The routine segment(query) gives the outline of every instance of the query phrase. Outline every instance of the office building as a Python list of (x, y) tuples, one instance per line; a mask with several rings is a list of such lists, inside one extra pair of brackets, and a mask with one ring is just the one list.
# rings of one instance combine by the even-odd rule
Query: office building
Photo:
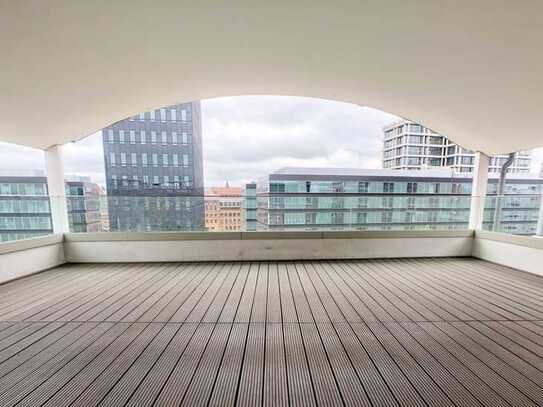
[(204, 230), (203, 171), (200, 101), (170, 106), (149, 111), (116, 123), (103, 130), (104, 157), (108, 200), (110, 231), (157, 231), (180, 230)]
[[(372, 170), (350, 169), (285, 168), (274, 173), (258, 183), (257, 192), (258, 207), (257, 212), (258, 229), (299, 230), (408, 230), (433, 229), (464, 229), (468, 227), (472, 185), (471, 175), (466, 173), (453, 173), (447, 170)], [(534, 234), (536, 229), (542, 192), (543, 179), (531, 174), (510, 174), (507, 182), (499, 231), (517, 234)], [(492, 228), (497, 180), (497, 174), (492, 174), (489, 179), (483, 227), (487, 229)]]
[[(384, 137), (382, 159), (384, 169), (403, 169), (412, 170), (445, 167), (450, 168), (453, 172), (468, 173), (474, 172), (474, 153), (459, 146), (451, 141), (447, 137), (436, 133), (431, 130), (413, 122), (403, 120), (384, 128)], [(531, 168), (531, 152), (518, 152), (508, 172), (513, 173), (528, 173)], [(495, 155), (490, 158), (489, 173), (499, 172), (508, 155)]]
[(52, 233), (52, 228), (49, 199), (47, 189), (47, 180), (42, 171), (1, 171), (0, 176), (0, 241), (9, 241), (35, 237)]
[[(47, 180), (42, 171), (10, 171), (0, 173), (0, 241), (8, 241), (28, 238), (50, 234), (54, 231), (52, 229), (50, 199), (59, 199), (48, 195)], [(70, 232), (96, 232), (101, 231), (100, 218), (100, 206), (99, 187), (87, 178), (77, 178), (71, 177), (66, 182), (66, 194)]]
[(66, 180), (66, 192), (68, 208), (68, 217), (70, 224), (70, 230), (73, 232), (103, 232), (101, 215), (102, 209), (101, 210), (102, 202), (101, 187), (91, 181), (89, 177), (83, 177), (69, 176)]
[(224, 187), (212, 187), (206, 190), (205, 199), (205, 222), (206, 230), (219, 232), (228, 231), (239, 231), (241, 227), (241, 209), (242, 203), (241, 188), (237, 187), (229, 187), (228, 184)]

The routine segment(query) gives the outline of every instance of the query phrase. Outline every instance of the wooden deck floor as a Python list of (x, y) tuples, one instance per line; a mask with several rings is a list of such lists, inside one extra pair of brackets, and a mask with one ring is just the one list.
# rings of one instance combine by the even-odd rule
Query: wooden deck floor
[(530, 406), (543, 405), (543, 278), (472, 259), (414, 259), (402, 260), (266, 263), (68, 265), (0, 286), (0, 406), (144, 406), (148, 405), (225, 406), (231, 405), (324, 406)]

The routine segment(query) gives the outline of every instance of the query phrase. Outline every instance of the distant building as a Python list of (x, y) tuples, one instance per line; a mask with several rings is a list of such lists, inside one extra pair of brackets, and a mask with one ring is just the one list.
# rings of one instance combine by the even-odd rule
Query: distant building
[[(432, 229), (464, 229), (468, 228), (471, 199), (472, 178), (470, 174), (455, 173), (445, 170), (373, 170), (351, 169), (286, 168), (273, 173), (258, 183), (257, 196), (257, 213), (258, 229), (289, 230), (409, 230)], [(517, 234), (535, 234), (543, 184), (543, 179), (529, 174), (510, 174), (506, 186), (506, 194), (499, 231)], [(492, 228), (497, 180), (497, 174), (492, 174), (489, 180), (484, 218), (484, 229)]]
[[(16, 176), (8, 175), (4, 172), (0, 176), (0, 241), (8, 241), (29, 238), (53, 233), (51, 218), (50, 201), (59, 197), (48, 197), (47, 179), (42, 172), (31, 171), (26, 173), (31, 175), (25, 175), (19, 171)], [(66, 182), (66, 195), (70, 228), (71, 232), (101, 231), (99, 216), (100, 209), (99, 192), (99, 187), (88, 179), (72, 179)]]
[(7, 176), (7, 172), (0, 173), (0, 241), (7, 241), (23, 239), (50, 234), (53, 232), (51, 219), (49, 198), (47, 190), (47, 180), (43, 173), (39, 171), (26, 172), (29, 176), (20, 171)]
[(102, 131), (109, 214), (110, 231), (154, 231), (203, 230), (204, 223), (202, 141), (201, 132), (201, 114), (200, 101), (170, 106), (146, 112), (111, 125)]
[(68, 217), (70, 224), (70, 230), (73, 232), (103, 232), (101, 218), (101, 188), (96, 184), (91, 182), (89, 177), (73, 177), (67, 177), (66, 184), (66, 191), (68, 207)]
[(205, 196), (205, 225), (207, 230), (219, 232), (226, 231), (237, 231), (241, 230), (241, 209), (242, 203), (241, 188), (237, 187), (227, 187), (212, 187), (207, 190)]
[(252, 182), (245, 185), (245, 189), (243, 193), (242, 207), (241, 212), (241, 219), (242, 223), (241, 226), (242, 230), (247, 231), (257, 231), (257, 182)]
[[(451, 142), (447, 137), (438, 134), (427, 128), (412, 122), (403, 120), (384, 128), (383, 157), (383, 169), (404, 169), (408, 170), (427, 169), (446, 167), (455, 172), (466, 173), (474, 172), (474, 153)], [(531, 152), (518, 152), (508, 172), (513, 173), (529, 173), (531, 168)], [(499, 172), (508, 155), (491, 156), (489, 168), (489, 173)]]

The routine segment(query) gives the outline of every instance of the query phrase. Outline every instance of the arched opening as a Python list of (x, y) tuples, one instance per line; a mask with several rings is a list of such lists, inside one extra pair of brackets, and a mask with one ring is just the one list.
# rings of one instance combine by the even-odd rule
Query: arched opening
[[(227, 97), (167, 106), (140, 113), (115, 123), (84, 139), (64, 146), (64, 164), (70, 228), (72, 232), (122, 231), (129, 232), (173, 231), (310, 230), (417, 230), (466, 229), (469, 221), (474, 154), (445, 137), (419, 124), (379, 110), (335, 101), (303, 97), (254, 95)], [(511, 176), (506, 197), (500, 198), (505, 207), (499, 226), (500, 230), (520, 234), (535, 234), (538, 221), (541, 181), (531, 174), (540, 166), (540, 151), (518, 153), (509, 172)], [(35, 185), (44, 187), (41, 195), (46, 195), (41, 152), (5, 145), (3, 163), (16, 169), (34, 171)], [(4, 240), (50, 233), (45, 206), (39, 215), (26, 214), (37, 231), (28, 230), (5, 216)], [(495, 156), (490, 159), (490, 179), (483, 228), (495, 229), (492, 215), (496, 205), (496, 176), (507, 156)], [(4, 175), (4, 196), (17, 184)], [(42, 197), (23, 205), (44, 205)], [(17, 188), (25, 188), (22, 177)], [(26, 182), (31, 185), (32, 173)]]

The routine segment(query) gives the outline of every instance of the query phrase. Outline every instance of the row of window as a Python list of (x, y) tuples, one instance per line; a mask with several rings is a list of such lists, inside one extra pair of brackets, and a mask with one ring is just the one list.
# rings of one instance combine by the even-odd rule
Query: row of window
[(0, 230), (47, 230), (51, 229), (51, 221), (50, 217), (41, 216), (37, 217), (27, 216), (9, 216), (11, 217), (0, 216)]
[(272, 193), (430, 193), (453, 194), (471, 194), (471, 183), (465, 183), (401, 182), (352, 181), (275, 181), (269, 183), (269, 192)]
[(118, 153), (110, 152), (108, 166), (114, 166), (118, 165), (125, 166), (129, 165), (132, 166), (146, 166), (151, 165), (154, 167), (162, 166), (163, 167), (188, 167), (190, 164), (190, 155), (185, 153), (180, 155), (176, 153), (172, 154), (164, 153), (160, 154), (156, 153), (148, 154), (150, 153), (123, 153), (125, 152)]
[(129, 188), (137, 190), (139, 189), (156, 187), (172, 189), (191, 188), (193, 185), (190, 175), (186, 175), (181, 178), (180, 176), (176, 175), (172, 177), (165, 175), (162, 177), (155, 175), (151, 177), (147, 175), (143, 175), (141, 179), (137, 174), (130, 177), (128, 175), (124, 175), (119, 178), (115, 175), (111, 175), (111, 184), (114, 189), (123, 188)]
[(6, 200), (2, 199), (4, 200), (0, 200), (0, 213), (15, 213), (19, 214), (28, 213), (50, 213), (49, 201), (41, 199), (39, 200), (19, 199), (13, 200)]
[(0, 195), (47, 195), (47, 188), (45, 183), (7, 183), (3, 182), (5, 183), (0, 183)]
[[(451, 222), (456, 223), (469, 221), (469, 212), (465, 211), (445, 210), (425, 211), (399, 210), (397, 211), (377, 211), (365, 212), (361, 211), (351, 212), (275, 212), (269, 213), (269, 221), (271, 225), (293, 225), (316, 224), (322, 225), (333, 224), (348, 224), (385, 223), (389, 224), (400, 223), (444, 223)], [(527, 222), (536, 223), (538, 217), (536, 211), (522, 211), (518, 212), (512, 211), (505, 211), (501, 219), (502, 222)], [(493, 211), (487, 210), (484, 215), (484, 222), (492, 222), (493, 218)]]
[(109, 128), (107, 137), (109, 145), (117, 143), (122, 144), (156, 144), (160, 143), (164, 145), (170, 144), (175, 145), (181, 144), (186, 145), (191, 143), (191, 134), (185, 131), (179, 135), (176, 131), (171, 132), (161, 131), (159, 136), (156, 131), (151, 131), (147, 133), (144, 129), (138, 132), (131, 130), (127, 132), (124, 130), (115, 131)]
[[(460, 183), (450, 182), (402, 182), (354, 181), (275, 181), (269, 183), (269, 192), (272, 193), (412, 193), (435, 194), (471, 194), (472, 186), (471, 182)], [(539, 196), (543, 190), (543, 185), (539, 183), (529, 184), (519, 184), (507, 183), (505, 191), (506, 194), (527, 194)], [(487, 189), (487, 194), (496, 194), (497, 183), (493, 182), (488, 184)]]
[(132, 121), (137, 120), (148, 120), (155, 121), (159, 120), (163, 122), (170, 121), (187, 121), (187, 109), (180, 109), (180, 116), (178, 113), (178, 109), (174, 107), (168, 108), (162, 108), (158, 110), (152, 110), (148, 112), (143, 112), (136, 116), (131, 117), (128, 119)]

